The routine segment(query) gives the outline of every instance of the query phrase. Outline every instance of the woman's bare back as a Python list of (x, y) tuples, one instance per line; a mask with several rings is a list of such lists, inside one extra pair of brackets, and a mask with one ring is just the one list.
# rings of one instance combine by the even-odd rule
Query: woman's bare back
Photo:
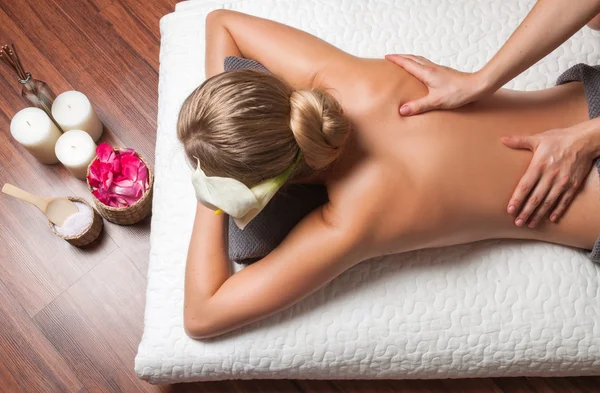
[(351, 217), (367, 228), (369, 248), (366, 252), (371, 256), (469, 242), (491, 238), (516, 238), (535, 239), (591, 249), (600, 232), (600, 187), (597, 173), (591, 172), (585, 184), (564, 217), (557, 224), (546, 221), (534, 229), (516, 227), (506, 209), (511, 194), (530, 162), (531, 152), (510, 150), (501, 143), (500, 136), (515, 134), (529, 135), (555, 128), (567, 127), (587, 119), (587, 105), (581, 84), (573, 83), (536, 92), (500, 91), (492, 97), (456, 110), (432, 112), (409, 118), (400, 117), (397, 110), (400, 101), (418, 97), (426, 93), (425, 87), (402, 69), (383, 60), (361, 59), (360, 75), (354, 70), (338, 70), (329, 76), (326, 71), (319, 81), (337, 95), (354, 126), (355, 139), (349, 145), (337, 169), (339, 180), (329, 184), (332, 203), (340, 217)]

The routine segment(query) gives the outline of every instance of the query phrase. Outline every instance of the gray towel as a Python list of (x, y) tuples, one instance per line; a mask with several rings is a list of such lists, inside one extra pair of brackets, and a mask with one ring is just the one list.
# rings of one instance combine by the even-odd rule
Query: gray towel
[[(271, 252), (274, 248), (278, 246), (285, 237), (300, 220), (314, 209), (326, 203), (328, 199), (326, 188), (321, 185), (288, 185), (281, 189), (269, 203), (246, 227), (242, 232), (230, 217), (229, 224), (229, 258), (238, 263), (247, 264), (257, 261)], [(241, 69), (252, 69), (269, 72), (264, 66), (253, 60), (230, 56), (225, 59), (224, 65), (225, 71), (229, 71)]]
[(254, 60), (232, 56), (227, 56), (224, 61), (224, 70), (227, 71), (246, 69), (252, 69), (261, 71), (265, 72), (269, 72), (263, 65), (258, 62)]
[[(581, 63), (572, 67), (563, 73), (557, 80), (557, 85), (575, 81), (582, 82), (588, 106), (589, 119), (593, 119), (600, 116), (600, 66), (591, 66)], [(600, 235), (588, 257), (594, 262), (600, 263)], [(597, 159), (595, 163), (600, 177), (600, 159)]]
[(589, 119), (593, 119), (600, 116), (600, 66), (591, 66), (581, 63), (572, 67), (559, 76), (556, 83), (558, 85), (570, 82), (577, 81), (582, 82), (588, 106)]

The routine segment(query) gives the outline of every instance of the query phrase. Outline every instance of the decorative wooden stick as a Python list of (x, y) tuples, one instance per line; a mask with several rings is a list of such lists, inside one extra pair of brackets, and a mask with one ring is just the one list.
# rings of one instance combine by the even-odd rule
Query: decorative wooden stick
[(20, 80), (23, 80), (27, 78), (17, 55), (15, 49), (14, 44), (11, 43), (12, 49), (7, 45), (3, 45), (0, 52), (0, 58), (14, 70), (18, 75)]
[(12, 53), (13, 53), (16, 60), (15, 63), (19, 68), (20, 74), (25, 75), (26, 75), (26, 73), (19, 58), (17, 51), (14, 45), (15, 44), (11, 44), (12, 49)]
[(2, 45), (0, 52), (0, 58), (10, 67), (14, 70), (18, 77), (18, 81), (23, 85), (22, 92), (22, 97), (29, 103), (45, 111), (59, 129), (61, 129), (52, 116), (51, 110), (52, 104), (56, 96), (48, 85), (44, 81), (33, 79), (31, 74), (25, 71), (15, 46), (13, 45)]

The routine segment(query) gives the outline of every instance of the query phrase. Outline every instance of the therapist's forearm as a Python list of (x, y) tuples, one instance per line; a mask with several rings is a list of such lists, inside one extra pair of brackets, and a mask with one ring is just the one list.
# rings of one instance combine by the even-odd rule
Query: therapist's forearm
[(600, 157), (600, 118), (594, 118), (596, 119), (589, 120), (581, 124), (583, 132), (582, 133), (583, 140), (585, 144), (590, 150), (593, 157), (598, 158)]
[(525, 70), (559, 46), (588, 22), (600, 11), (600, 0), (539, 0), (527, 16), (504, 45), (482, 70), (478, 73), (490, 91), (495, 91), (516, 76)]

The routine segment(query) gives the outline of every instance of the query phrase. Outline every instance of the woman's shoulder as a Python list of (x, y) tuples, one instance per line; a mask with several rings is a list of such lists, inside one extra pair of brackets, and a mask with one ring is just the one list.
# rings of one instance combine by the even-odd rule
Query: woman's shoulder
[(349, 116), (370, 116), (378, 113), (382, 105), (388, 106), (391, 101), (398, 105), (404, 98), (422, 94), (420, 83), (416, 83), (413, 77), (400, 67), (384, 59), (362, 58), (352, 56), (337, 60), (330, 63), (316, 74), (313, 83), (313, 87), (326, 89), (332, 93), (341, 104)]

